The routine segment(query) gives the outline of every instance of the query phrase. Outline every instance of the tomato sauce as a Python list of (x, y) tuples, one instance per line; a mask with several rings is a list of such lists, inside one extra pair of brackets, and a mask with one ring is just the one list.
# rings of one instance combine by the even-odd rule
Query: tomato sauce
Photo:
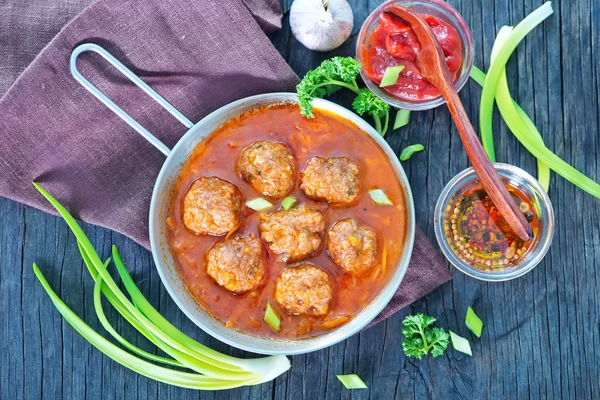
[[(410, 25), (394, 15), (387, 13), (382, 13), (379, 18), (379, 23), (375, 29), (368, 34), (366, 41), (362, 48), (362, 57), (365, 70), (369, 78), (376, 82), (380, 83), (385, 71), (389, 67), (400, 65), (405, 67), (401, 73), (395, 85), (381, 88), (391, 95), (404, 100), (415, 101), (428, 100), (440, 96), (439, 91), (426, 79), (422, 76), (416, 58), (420, 51), (420, 44)], [(455, 82), (460, 74), (463, 61), (463, 48), (460, 38), (456, 29), (444, 21), (430, 15), (419, 14), (429, 24), (442, 49), (452, 78)]]
[[(191, 154), (174, 183), (167, 220), (169, 245), (179, 272), (187, 288), (201, 306), (228, 327), (258, 336), (297, 338), (317, 335), (349, 321), (376, 297), (392, 276), (400, 259), (406, 233), (407, 216), (405, 200), (402, 189), (392, 165), (384, 152), (370, 136), (352, 123), (327, 112), (314, 109), (315, 119), (302, 118), (297, 105), (285, 104), (253, 109), (234, 118), (209, 135)], [(234, 184), (241, 190), (245, 201), (260, 196), (236, 174), (236, 164), (244, 148), (259, 140), (277, 141), (289, 145), (295, 155), (300, 172), (310, 157), (319, 156), (327, 157), (344, 155), (353, 159), (361, 166), (361, 194), (357, 203), (348, 207), (338, 207), (308, 199), (299, 188), (299, 175), (293, 194), (300, 204), (305, 203), (324, 212), (328, 229), (338, 220), (351, 217), (371, 227), (377, 232), (379, 245), (378, 262), (367, 275), (357, 277), (344, 272), (334, 264), (323, 247), (319, 254), (304, 261), (316, 265), (328, 274), (333, 293), (328, 313), (321, 317), (288, 314), (278, 306), (274, 298), (275, 279), (287, 265), (277, 260), (273, 254), (266, 253), (267, 270), (262, 281), (256, 289), (241, 295), (234, 294), (216, 284), (207, 274), (204, 259), (211, 246), (223, 237), (195, 235), (184, 226), (182, 215), (182, 201), (191, 184), (200, 176), (217, 176)], [(242, 235), (250, 233), (258, 234), (257, 226), (260, 213), (245, 207), (243, 221), (235, 234)], [(267, 301), (281, 318), (281, 330), (275, 333), (263, 320)], [(367, 192), (373, 188), (384, 189), (394, 206), (376, 206)], [(279, 210), (281, 201), (273, 201), (274, 208), (263, 212)]]

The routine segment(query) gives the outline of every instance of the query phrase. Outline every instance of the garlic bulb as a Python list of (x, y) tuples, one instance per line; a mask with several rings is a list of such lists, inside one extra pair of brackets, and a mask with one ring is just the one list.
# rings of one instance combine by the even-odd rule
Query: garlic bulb
[(296, 39), (309, 49), (317, 51), (328, 51), (337, 48), (347, 40), (351, 33), (353, 25), (353, 13), (351, 8), (346, 0), (295, 0), (291, 6), (290, 15), (290, 24), (292, 32)]

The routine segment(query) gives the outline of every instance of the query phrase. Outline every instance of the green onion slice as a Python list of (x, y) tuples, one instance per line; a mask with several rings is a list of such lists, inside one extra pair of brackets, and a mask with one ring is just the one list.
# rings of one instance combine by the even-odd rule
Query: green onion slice
[(296, 198), (290, 196), (283, 199), (281, 205), (283, 209), (287, 211), (288, 210), (292, 207), (293, 207), (296, 202), (297, 202)]
[(371, 197), (374, 203), (378, 205), (393, 205), (392, 201), (388, 198), (385, 192), (381, 189), (371, 189), (373, 190), (369, 190), (369, 194)]
[(364, 382), (358, 375), (354, 374), (349, 374), (345, 375), (336, 375), (338, 379), (342, 382), (346, 389), (367, 389), (367, 385)]
[(379, 86), (381, 87), (385, 87), (395, 85), (398, 79), (400, 72), (406, 67), (403, 65), (398, 65), (400, 66), (389, 67), (386, 69), (382, 78), (381, 82)]
[(279, 317), (273, 309), (268, 301), (267, 306), (265, 311), (264, 320), (275, 332), (279, 332), (281, 325), (281, 321)]
[(483, 324), (482, 320), (478, 317), (470, 306), (468, 306), (465, 322), (466, 326), (478, 337), (480, 338), (481, 336)]
[(472, 353), (470, 344), (468, 340), (458, 335), (451, 331), (449, 331), (451, 340), (453, 345), (454, 349), (467, 355), (472, 356)]
[(506, 64), (513, 52), (526, 35), (553, 12), (551, 2), (547, 2), (531, 13), (520, 23), (513, 30), (505, 42), (498, 51), (496, 59), (491, 63), (483, 88), (480, 104), (480, 128), (483, 147), (491, 160), (495, 162), (495, 154), (492, 129), (492, 117), (494, 100), (497, 86)]
[(411, 158), (411, 157), (414, 153), (419, 152), (424, 150), (424, 146), (420, 144), (413, 144), (415, 145), (406, 146), (401, 153), (400, 157), (399, 157), (401, 161), (405, 161)]
[(403, 109), (399, 109), (396, 114), (395, 121), (394, 120), (393, 130), (395, 130), (407, 125), (409, 123), (411, 111), (409, 110)]
[(256, 211), (260, 211), (268, 209), (272, 207), (274, 205), (262, 197), (258, 197), (253, 199), (246, 202), (246, 206)]

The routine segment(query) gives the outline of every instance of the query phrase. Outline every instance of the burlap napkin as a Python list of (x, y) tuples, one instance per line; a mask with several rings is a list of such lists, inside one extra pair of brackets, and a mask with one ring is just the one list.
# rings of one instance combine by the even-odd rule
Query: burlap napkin
[[(101, 0), (94, 3), (64, 27), (23, 72), (0, 101), (0, 195), (13, 199), (46, 211), (52, 211), (30, 184), (34, 180), (41, 183), (82, 220), (116, 230), (149, 248), (147, 224), (149, 204), (154, 181), (164, 160), (162, 155), (77, 83), (71, 76), (68, 66), (70, 53), (78, 43), (97, 42), (115, 55), (192, 121), (197, 121), (215, 109), (234, 100), (258, 93), (293, 90), (298, 79), (264, 34), (280, 26), (281, 12), (275, 0)], [(185, 128), (99, 57), (88, 53), (80, 58), (80, 71), (168, 146), (172, 147), (185, 132)], [(451, 275), (442, 263), (426, 237), (418, 231), (410, 267), (400, 288), (389, 305), (376, 321), (386, 318), (450, 279)], [(5, 84), (30, 54), (41, 46), (21, 29), (31, 23), (26, 12), (22, 17), (16, 11), (22, 2), (14, 2), (12, 7), (0, 7), (0, 38), (12, 45), (7, 47), (11, 54), (2, 54), (8, 61), (0, 61), (0, 83)], [(32, 35), (43, 40), (57, 25), (67, 22), (70, 13), (59, 12), (55, 22), (50, 19)], [(52, 11), (46, 0), (28, 1), (29, 6), (47, 7), (46, 14)], [(9, 24), (4, 24), (4, 18), (10, 18)]]

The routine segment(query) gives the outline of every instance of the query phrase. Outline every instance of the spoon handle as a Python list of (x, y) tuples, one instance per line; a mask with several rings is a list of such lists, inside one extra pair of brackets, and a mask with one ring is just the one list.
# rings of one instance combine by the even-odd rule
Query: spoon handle
[(504, 184), (484, 150), (478, 137), (468, 117), (460, 99), (454, 87), (449, 85), (444, 85), (444, 89), (440, 90), (445, 99), (466, 151), (468, 157), (477, 175), (485, 190), (490, 197), (502, 216), (517, 235), (524, 240), (530, 240), (533, 236), (531, 227)]
[(421, 74), (426, 78), (440, 91), (446, 102), (458, 130), (469, 159), (483, 187), (503, 217), (515, 233), (522, 239), (528, 241), (533, 237), (531, 227), (499, 176), (484, 150), (465, 111), (452, 80), (441, 48), (428, 24), (423, 19), (413, 12), (399, 5), (392, 4), (387, 6), (384, 10), (408, 22), (419, 40), (421, 47), (420, 51), (417, 55), (417, 60), (421, 69)]

